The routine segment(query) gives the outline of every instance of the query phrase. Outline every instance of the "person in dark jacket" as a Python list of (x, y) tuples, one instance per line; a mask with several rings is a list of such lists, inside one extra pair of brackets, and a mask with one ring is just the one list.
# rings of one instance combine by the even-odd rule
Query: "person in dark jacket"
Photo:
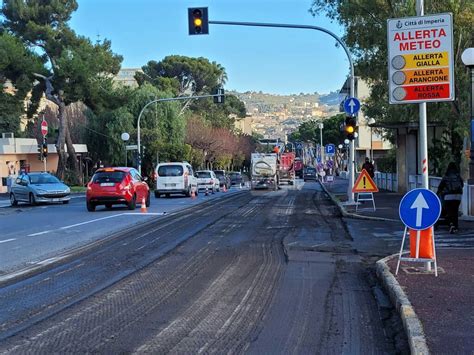
[(438, 221), (437, 226), (442, 223), (448, 225), (450, 229), (449, 231), (451, 234), (458, 231), (458, 211), (462, 196), (464, 183), (459, 173), (457, 166), (454, 162), (449, 162), (446, 172), (441, 181), (438, 187), (437, 195), (439, 196), (442, 203), (442, 209), (441, 216), (446, 221)]
[(362, 166), (362, 169), (365, 169), (371, 178), (374, 178), (374, 165), (371, 163), (369, 158), (367, 157), (365, 158), (365, 162)]

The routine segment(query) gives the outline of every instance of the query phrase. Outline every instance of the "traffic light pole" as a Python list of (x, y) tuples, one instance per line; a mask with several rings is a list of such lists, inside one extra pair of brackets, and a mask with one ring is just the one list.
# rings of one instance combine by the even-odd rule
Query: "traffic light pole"
[(224, 96), (223, 89), (219, 89), (217, 94), (204, 95), (194, 96), (178, 97), (168, 98), (156, 99), (149, 102), (143, 107), (139, 114), (137, 122), (137, 145), (138, 159), (139, 161), (138, 166), (138, 170), (141, 175), (141, 136), (140, 125), (141, 117), (147, 107), (154, 103), (160, 102), (179, 101), (193, 99), (211, 98)]
[[(248, 22), (222, 21), (208, 21), (208, 24), (241, 26), (256, 27), (286, 28), (315, 30), (323, 32), (334, 38), (343, 48), (348, 58), (350, 66), (350, 97), (354, 97), (355, 91), (354, 87), (355, 81), (354, 66), (350, 52), (342, 40), (332, 32), (324, 28), (318, 26), (287, 24), (270, 23)], [(351, 191), (354, 184), (355, 175), (354, 166), (354, 155), (355, 145), (353, 139), (350, 144), (349, 174), (349, 184), (347, 192), (347, 197), (348, 199), (347, 204), (355, 204), (354, 197), (354, 193)]]

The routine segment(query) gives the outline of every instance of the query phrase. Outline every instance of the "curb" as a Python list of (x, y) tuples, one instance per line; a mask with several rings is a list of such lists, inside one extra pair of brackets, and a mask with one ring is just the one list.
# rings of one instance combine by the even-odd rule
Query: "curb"
[(376, 262), (376, 272), (377, 276), (381, 281), (391, 300), (401, 317), (408, 340), (410, 348), (412, 354), (423, 355), (429, 354), (429, 350), (424, 333), (422, 325), (413, 308), (408, 298), (400, 285), (389, 269), (387, 262), (392, 259), (398, 257), (398, 254), (394, 254)]
[(399, 220), (387, 218), (372, 216), (368, 216), (360, 215), (356, 213), (347, 212), (341, 202), (337, 199), (335, 197), (326, 187), (323, 183), (319, 182), (323, 189), (326, 194), (330, 197), (334, 204), (336, 204), (340, 211), (343, 217), (357, 219), (367, 220), (382, 221), (399, 222)]

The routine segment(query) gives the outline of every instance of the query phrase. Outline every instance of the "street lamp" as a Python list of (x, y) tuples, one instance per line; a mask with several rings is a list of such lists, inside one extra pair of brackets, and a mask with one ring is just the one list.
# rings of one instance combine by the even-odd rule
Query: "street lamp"
[(320, 137), (321, 161), (324, 165), (324, 157), (323, 140), (322, 131), (324, 127), (323, 123), (319, 123), (318, 126), (318, 127), (320, 130)]
[[(130, 138), (130, 137), (129, 133), (125, 132), (121, 134), (121, 138), (125, 145)], [(126, 145), (124, 146), (125, 150), (125, 167), (127, 167), (127, 149)]]
[(368, 125), (370, 128), (370, 160), (372, 164), (374, 160), (373, 157), (373, 127), (372, 127), (375, 123), (376, 122), (374, 118), (368, 118), (368, 122), (367, 120)]
[(470, 155), (469, 170), (469, 174), (468, 185), (474, 185), (474, 48), (466, 48), (462, 54), (461, 58), (463, 63), (470, 69), (471, 87), (470, 100), (471, 98), (470, 107), (471, 116), (470, 125)]

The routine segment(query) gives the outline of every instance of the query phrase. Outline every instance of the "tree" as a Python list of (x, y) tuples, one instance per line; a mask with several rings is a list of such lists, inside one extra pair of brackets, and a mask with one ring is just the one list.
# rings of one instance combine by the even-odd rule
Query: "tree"
[(339, 114), (320, 121), (312, 120), (303, 122), (298, 128), (298, 130), (292, 133), (289, 137), (289, 141), (302, 141), (304, 142), (309, 141), (315, 143), (320, 143), (320, 132), (319, 125), (322, 121), (324, 127), (322, 131), (323, 135), (323, 144), (333, 143), (333, 144), (337, 145), (345, 140), (344, 134), (340, 128), (344, 121), (345, 115)]
[[(75, 0), (58, 1), (54, 0), (35, 0), (25, 1), (5, 0), (2, 7), (3, 22), (2, 26), (7, 32), (21, 41), (25, 48), (30, 48), (36, 53), (41, 53), (41, 57), (44, 61), (41, 70), (28, 72), (41, 81), (36, 87), (36, 91), (45, 94), (47, 99), (56, 105), (58, 109), (59, 130), (56, 145), (59, 158), (56, 174), (59, 178), (64, 178), (68, 162), (73, 174), (77, 175), (77, 162), (68, 123), (64, 113), (67, 105), (73, 102), (82, 101), (89, 107), (94, 108), (96, 100), (104, 83), (111, 80), (110, 75), (116, 74), (120, 68), (121, 57), (112, 53), (110, 41), (105, 40), (94, 44), (87, 38), (78, 35), (67, 25), (72, 13), (76, 10), (78, 6)], [(67, 144), (67, 155), (65, 150)]]
[[(418, 121), (418, 109), (416, 105), (388, 105), (387, 64), (388, 49), (386, 19), (411, 16), (415, 16), (415, 1), (399, 1), (395, 2), (387, 0), (334, 1), (314, 0), (310, 10), (314, 14), (324, 12), (332, 19), (337, 21), (345, 27), (345, 35), (343, 39), (355, 58), (356, 75), (361, 77), (371, 85), (371, 97), (367, 100), (365, 109), (367, 116), (375, 118), (378, 122), (401, 122)], [(428, 104), (428, 117), (431, 122), (437, 122), (447, 127), (447, 139), (445, 149), (449, 149), (451, 157), (460, 162), (463, 137), (467, 137), (468, 127), (468, 92), (462, 88), (468, 87), (467, 71), (460, 60), (460, 56), (464, 48), (473, 47), (472, 25), (474, 21), (474, 3), (469, 0), (424, 0), (425, 14), (448, 12), (454, 13), (454, 56), (456, 85), (455, 90), (456, 98), (453, 102)]]

